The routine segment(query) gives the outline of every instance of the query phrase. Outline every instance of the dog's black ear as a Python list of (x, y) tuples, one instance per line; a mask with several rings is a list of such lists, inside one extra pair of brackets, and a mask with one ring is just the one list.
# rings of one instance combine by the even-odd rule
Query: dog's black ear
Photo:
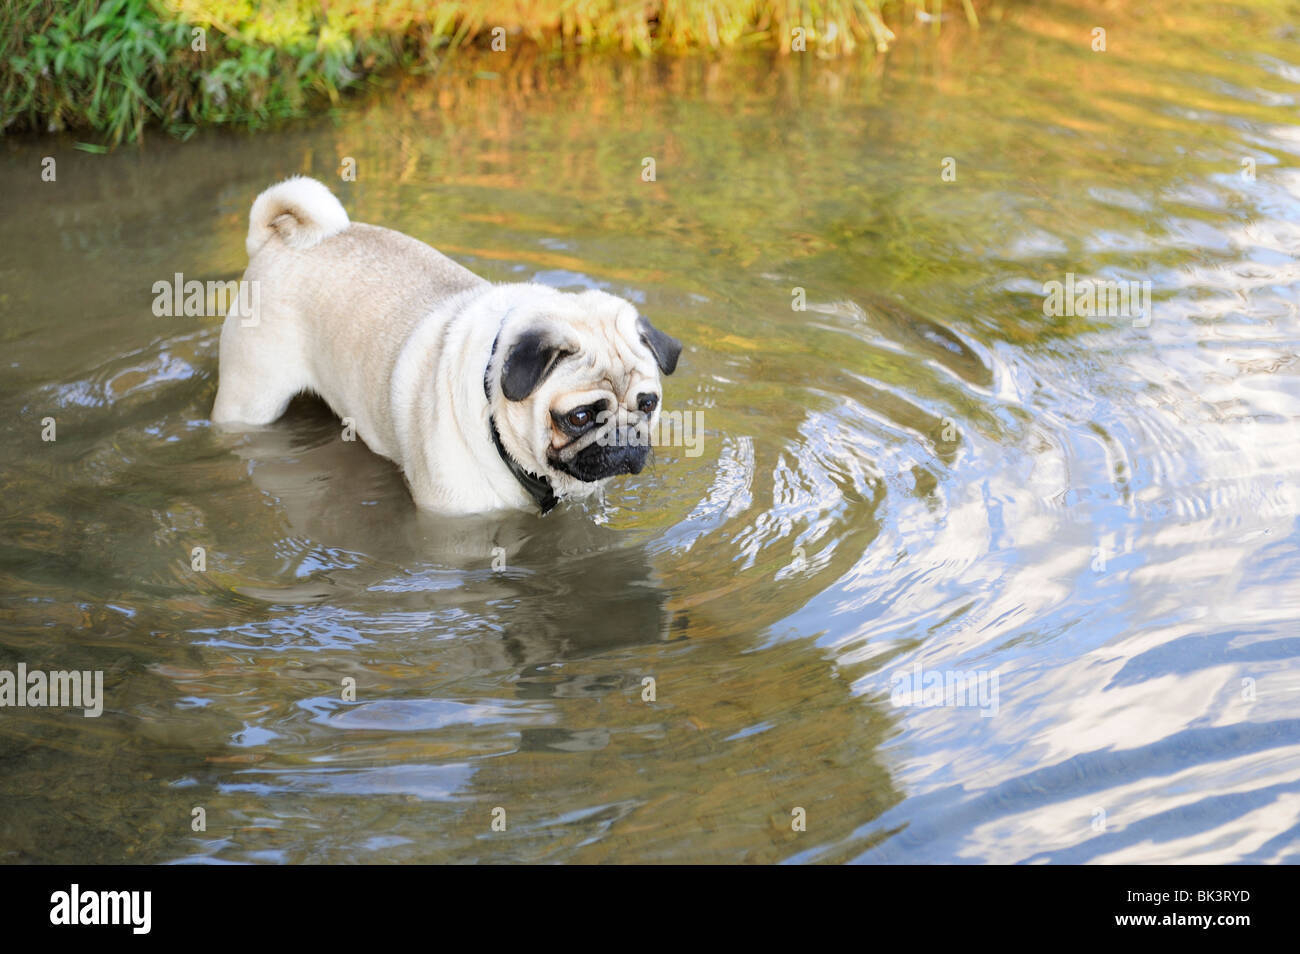
[(637, 324), (641, 339), (655, 357), (660, 371), (666, 375), (671, 375), (675, 370), (682, 347), (680, 342), (652, 326), (648, 320), (641, 315)]
[(511, 346), (502, 365), (501, 382), (502, 392), (507, 399), (513, 401), (523, 400), (533, 393), (561, 358), (573, 354), (573, 350), (556, 341), (541, 330), (528, 330), (521, 334)]

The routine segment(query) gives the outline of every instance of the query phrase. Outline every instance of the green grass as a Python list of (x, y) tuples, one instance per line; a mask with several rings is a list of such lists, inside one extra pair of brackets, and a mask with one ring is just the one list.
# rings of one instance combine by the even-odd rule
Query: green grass
[[(84, 129), (108, 144), (137, 139), (150, 124), (183, 136), (202, 123), (233, 123), (253, 126), (339, 100), (340, 94), (385, 71), (431, 69), (457, 49), (470, 46), (492, 49), (494, 28), (502, 27), (509, 50), (525, 42), (548, 50), (615, 49), (642, 55), (706, 48), (760, 47), (789, 52), (801, 28), (807, 50), (824, 55), (844, 55), (862, 46), (885, 50), (893, 37), (885, 15), (910, 14), (917, 4), (878, 0), (516, 0), (510, 7), (500, 2), (421, 3), (416, 0), (206, 0), (8, 0), (0, 5), (0, 131)], [(961, 0), (968, 22), (978, 25), (970, 0)], [(942, 9), (942, 0), (931, 0), (933, 10)]]

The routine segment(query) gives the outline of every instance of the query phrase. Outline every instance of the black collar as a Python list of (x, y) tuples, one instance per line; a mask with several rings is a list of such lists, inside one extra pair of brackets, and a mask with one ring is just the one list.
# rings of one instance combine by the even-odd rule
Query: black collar
[(489, 378), (492, 360), (496, 352), (500, 334), (498, 331), (498, 336), (494, 340), (487, 367), (484, 374), (484, 391), (488, 402), (490, 431), (493, 443), (499, 455), (512, 474), (523, 488), (535, 501), (544, 515), (557, 505), (558, 501), (548, 478), (536, 475), (527, 471), (508, 454), (502, 443), (494, 417), (491, 413), (491, 391)]

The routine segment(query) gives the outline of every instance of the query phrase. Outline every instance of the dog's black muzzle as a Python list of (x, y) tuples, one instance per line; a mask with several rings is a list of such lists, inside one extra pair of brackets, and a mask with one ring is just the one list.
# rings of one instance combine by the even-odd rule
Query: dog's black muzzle
[(586, 483), (624, 474), (638, 474), (643, 470), (649, 454), (649, 443), (645, 438), (644, 433), (636, 428), (623, 428), (611, 433), (611, 439), (595, 441), (577, 453), (568, 462), (554, 459), (550, 462), (556, 469)]

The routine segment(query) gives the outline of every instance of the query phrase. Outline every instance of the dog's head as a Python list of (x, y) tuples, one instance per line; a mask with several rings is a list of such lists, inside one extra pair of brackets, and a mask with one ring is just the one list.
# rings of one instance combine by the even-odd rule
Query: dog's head
[(524, 470), (549, 480), (557, 497), (586, 496), (610, 478), (643, 470), (650, 451), (650, 437), (656, 428), (663, 397), (660, 376), (674, 373), (682, 344), (652, 326), (628, 301), (603, 292), (566, 293), (533, 285), (504, 321), (488, 371), (489, 404), (505, 450)]

